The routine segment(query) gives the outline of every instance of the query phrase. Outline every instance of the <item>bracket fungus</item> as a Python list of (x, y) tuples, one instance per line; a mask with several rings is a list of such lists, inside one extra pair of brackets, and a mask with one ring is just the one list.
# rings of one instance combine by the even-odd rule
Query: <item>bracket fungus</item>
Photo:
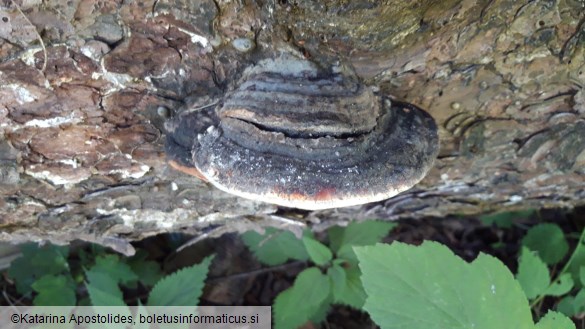
[(183, 111), (167, 123), (166, 154), (172, 166), (208, 181), (221, 190), (243, 197), (290, 207), (313, 210), (349, 206), (383, 200), (410, 188), (421, 180), (429, 170), (438, 152), (437, 126), (429, 114), (413, 105), (392, 100), (375, 92), (355, 79), (334, 71), (325, 72), (307, 60), (289, 57), (280, 57), (276, 59), (266, 59), (246, 69), (235, 88), (225, 94), (222, 100), (213, 106)]

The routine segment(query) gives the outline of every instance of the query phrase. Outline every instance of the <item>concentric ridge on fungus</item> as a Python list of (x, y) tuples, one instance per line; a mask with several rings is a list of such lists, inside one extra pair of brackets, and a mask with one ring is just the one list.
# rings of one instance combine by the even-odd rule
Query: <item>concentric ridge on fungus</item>
[(286, 57), (269, 59), (247, 69), (235, 89), (227, 93), (217, 107), (180, 113), (168, 126), (167, 153), (172, 165), (187, 172), (200, 175), (221, 190), (247, 198), (303, 209), (321, 209), (348, 206), (387, 199), (411, 187), (421, 180), (430, 168), (438, 152), (437, 128), (431, 116), (414, 105), (392, 101), (386, 97), (375, 94), (372, 89), (342, 74), (322, 71), (306, 60)]

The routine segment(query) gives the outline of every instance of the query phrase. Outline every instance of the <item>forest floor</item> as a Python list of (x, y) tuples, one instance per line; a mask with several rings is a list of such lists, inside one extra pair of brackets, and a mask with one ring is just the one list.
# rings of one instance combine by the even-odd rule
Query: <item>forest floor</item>
[[(292, 285), (297, 275), (311, 264), (301, 261), (291, 261), (282, 265), (271, 267), (261, 265), (236, 234), (227, 234), (218, 238), (202, 240), (190, 245), (191, 236), (176, 233), (159, 235), (133, 243), (134, 248), (149, 255), (147, 259), (156, 261), (164, 273), (170, 273), (180, 268), (196, 264), (209, 255), (216, 254), (208, 274), (205, 288), (199, 305), (272, 305), (277, 295)], [(429, 240), (438, 242), (448, 247), (458, 256), (469, 262), (473, 261), (480, 253), (487, 253), (501, 260), (513, 274), (517, 272), (519, 254), (523, 237), (530, 228), (540, 223), (553, 223), (561, 227), (570, 245), (570, 250), (574, 250), (585, 224), (585, 207), (569, 210), (561, 209), (529, 210), (512, 213), (503, 213), (497, 216), (432, 218), (403, 220), (382, 240), (387, 244), (396, 241), (417, 245)], [(367, 314), (342, 306), (333, 306), (325, 322), (320, 325), (308, 323), (302, 329), (321, 328), (376, 328)], [(14, 283), (10, 279), (7, 271), (3, 271), (3, 278), (0, 282), (4, 296), (0, 301), (0, 305), (31, 305), (32, 299), (18, 295)], [(561, 298), (546, 297), (532, 309), (538, 319), (550, 309), (555, 309)], [(72, 263), (80, 262), (80, 250), (91, 251), (95, 246), (84, 242), (71, 244), (68, 261)], [(139, 299), (143, 301), (149, 292), (140, 288), (124, 291), (124, 298), (130, 305)], [(583, 313), (572, 318), (579, 329), (585, 326)], [(566, 255), (563, 262), (551, 269), (554, 276), (570, 256)], [(325, 232), (316, 235), (323, 243), (328, 244)], [(78, 295), (83, 295), (83, 291), (78, 290)], [(489, 223), (490, 219), (497, 222)]]
[[(396, 241), (417, 245), (426, 240), (436, 241), (447, 246), (457, 255), (467, 261), (473, 261), (481, 252), (497, 257), (515, 274), (517, 270), (518, 260), (522, 239), (530, 227), (542, 223), (555, 223), (562, 228), (573, 251), (580, 233), (585, 226), (585, 206), (571, 210), (551, 209), (521, 212), (506, 218), (498, 217), (509, 225), (486, 224), (485, 218), (473, 217), (428, 218), (417, 220), (400, 220), (397, 225), (384, 240), (387, 244)], [(218, 254), (218, 258), (230, 263), (231, 274), (236, 267), (239, 275), (228, 275), (212, 272), (210, 283), (202, 299), (202, 304), (217, 305), (271, 305), (278, 294), (292, 284), (297, 274), (308, 266), (305, 262), (293, 262), (273, 268), (262, 267), (235, 235), (231, 235), (204, 242), (204, 246), (193, 246), (185, 249), (178, 253), (174, 253), (173, 245), (179, 245), (184, 237), (163, 235), (137, 243), (136, 248), (145, 248), (153, 255), (159, 255), (159, 260), (165, 263), (166, 268), (182, 267), (206, 256), (211, 248)], [(327, 318), (327, 324), (322, 328), (374, 328), (375, 326), (366, 314), (344, 307), (334, 307)], [(550, 309), (554, 309), (560, 298), (548, 298), (543, 300), (535, 316), (540, 317)], [(585, 319), (574, 319), (578, 328), (585, 326)], [(305, 328), (320, 328), (308, 324)], [(238, 278), (231, 282), (230, 278)]]

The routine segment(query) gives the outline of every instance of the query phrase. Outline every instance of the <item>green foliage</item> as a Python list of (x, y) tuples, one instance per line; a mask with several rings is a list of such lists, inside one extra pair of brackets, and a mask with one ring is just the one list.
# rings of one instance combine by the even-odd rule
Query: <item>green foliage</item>
[(264, 234), (260, 234), (254, 231), (248, 231), (241, 235), (244, 242), (261, 262), (267, 265), (272, 266), (282, 264), (291, 259), (299, 260), (303, 261), (308, 260), (309, 256), (302, 241), (296, 237), (291, 232), (278, 230), (274, 228), (266, 228)]
[(76, 301), (75, 289), (75, 285), (69, 276), (49, 274), (41, 277), (32, 284), (31, 287), (37, 294), (34, 299), (33, 304), (39, 306), (64, 306), (75, 305)]
[(562, 273), (557, 279), (552, 282), (548, 288), (544, 291), (544, 296), (561, 296), (569, 292), (573, 288), (574, 282), (570, 274), (571, 273)]
[(575, 286), (580, 289), (577, 290), (576, 294), (566, 296), (558, 303), (557, 308), (558, 311), (563, 313), (568, 316), (583, 316), (585, 313), (585, 288), (581, 288), (585, 285), (585, 248), (583, 247), (585, 243), (585, 228), (579, 238), (576, 249), (573, 252), (569, 260), (562, 270), (560, 275), (564, 276), (568, 275), (575, 280)]
[(570, 259), (564, 269), (568, 271), (572, 276), (578, 287), (585, 287), (585, 281), (581, 280), (582, 269), (585, 265), (585, 231), (584, 229), (577, 243), (577, 247), (573, 252)]
[(555, 224), (546, 223), (544, 224), (540, 224), (535, 226), (530, 229), (522, 240), (522, 244), (531, 250), (537, 252), (540, 259), (549, 265), (553, 265), (561, 261), (565, 256), (569, 250), (569, 246), (563, 232), (559, 226)]
[(575, 316), (579, 314), (585, 313), (585, 289), (581, 289), (574, 297), (570, 295), (566, 296), (561, 300), (557, 306), (557, 310), (562, 313), (568, 316)]
[(151, 287), (155, 285), (162, 277), (162, 273), (159, 265), (156, 261), (147, 260), (148, 254), (142, 250), (138, 250), (137, 253), (128, 260), (128, 264), (133, 272), (137, 275), (140, 282), (147, 287)]
[(523, 247), (519, 262), (518, 272), (516, 277), (523, 289), (528, 299), (533, 299), (545, 293), (550, 284), (550, 278), (548, 269), (545, 263), (532, 251), (525, 247)]
[(49, 275), (60, 275), (69, 273), (69, 266), (67, 261), (68, 251), (68, 247), (57, 246), (49, 244), (41, 246), (33, 243), (29, 243), (21, 246), (22, 257), (13, 261), (8, 271), (8, 276), (16, 282), (16, 287), (18, 292), (23, 295), (29, 295), (33, 290), (32, 286), (35, 281), (39, 280), (42, 276)]
[[(376, 221), (365, 221), (328, 229), (323, 243), (307, 230), (300, 239), (291, 233), (270, 228), (263, 234), (248, 232), (241, 237), (262, 263), (273, 266), (294, 260), (307, 262), (308, 267), (298, 275), (292, 286), (278, 295), (273, 306), (275, 328), (297, 328), (309, 321), (316, 323), (324, 320), (333, 304), (340, 304), (367, 311), (380, 328), (447, 328), (462, 329), (466, 328), (575, 329), (574, 324), (565, 316), (584, 317), (585, 307), (585, 229), (581, 233), (576, 248), (569, 255), (569, 244), (563, 231), (556, 224), (540, 224), (529, 229), (522, 241), (516, 277), (497, 259), (482, 253), (470, 264), (456, 256), (446, 247), (434, 242), (425, 242), (419, 247), (396, 242), (391, 245), (377, 244), (396, 224)], [(34, 305), (69, 305), (122, 306), (128, 303), (141, 305), (140, 300), (126, 300), (124, 293), (139, 288), (152, 288), (146, 305), (197, 306), (213, 256), (207, 257), (201, 263), (164, 276), (158, 263), (148, 260), (148, 255), (140, 250), (134, 257), (125, 258), (96, 245), (88, 250), (78, 250), (71, 256), (68, 248), (49, 245), (41, 246), (27, 244), (22, 247), (23, 257), (14, 261), (7, 274), (15, 283), (17, 291), (31, 299)], [(485, 223), (507, 226), (513, 219), (532, 215), (531, 211), (504, 213), (481, 217)], [(556, 312), (550, 311), (535, 324), (530, 311), (532, 305), (537, 318), (542, 305), (549, 305), (549, 300), (557, 300)], [(76, 261), (68, 262), (68, 257), (77, 257)], [(559, 263), (568, 258), (562, 269)], [(546, 296), (556, 297), (542, 302)]]
[(91, 272), (102, 273), (110, 277), (114, 282), (122, 284), (128, 284), (133, 282), (137, 280), (138, 276), (133, 272), (129, 265), (121, 261), (119, 255), (109, 254), (104, 255), (99, 255), (95, 260), (95, 265), (91, 268)]
[(337, 226), (329, 229), (328, 234), (332, 251), (334, 251), (338, 257), (350, 260), (355, 261), (356, 259), (353, 249), (354, 246), (363, 246), (375, 244), (388, 234), (397, 224), (396, 223), (377, 221), (364, 221), (362, 222), (355, 222), (351, 223), (345, 228)]
[[(543, 223), (530, 228), (522, 240), (522, 248), (519, 259), (518, 271), (516, 277), (532, 306), (539, 306), (541, 301), (547, 296), (562, 297), (555, 308), (569, 317), (585, 314), (585, 290), (579, 288), (585, 285), (585, 250), (584, 246), (585, 240), (585, 230), (582, 231), (578, 242), (568, 261), (560, 271), (557, 266), (567, 255), (569, 251), (569, 244), (563, 231), (558, 225), (550, 223)], [(495, 223), (500, 226), (511, 226), (512, 220), (517, 218), (530, 216), (534, 213), (531, 209), (524, 212), (517, 212), (501, 213), (482, 217), (483, 222), (487, 224)], [(547, 328), (549, 319), (543, 318), (542, 328)], [(550, 313), (547, 317), (556, 318), (556, 313)]]
[(86, 272), (87, 281), (86, 285), (92, 305), (97, 306), (122, 306), (126, 305), (124, 300), (122, 291), (119, 286), (117, 280), (106, 273), (98, 270), (94, 271), (91, 270)]
[[(180, 270), (173, 274), (163, 277), (158, 263), (146, 260), (148, 255), (139, 251), (135, 257), (123, 258), (118, 255), (109, 253), (103, 247), (91, 246), (89, 251), (80, 249), (77, 254), (78, 258), (69, 265), (68, 260), (68, 248), (48, 244), (41, 247), (34, 244), (27, 244), (22, 246), (23, 257), (16, 259), (8, 270), (8, 274), (14, 281), (19, 293), (33, 296), (33, 304), (40, 306), (72, 306), (77, 305), (112, 306), (122, 306), (126, 305), (122, 289), (135, 289), (140, 281), (144, 287), (154, 286), (149, 297), (149, 305), (159, 305), (172, 306), (176, 305), (191, 306), (197, 305), (212, 257), (206, 258), (201, 264)], [(84, 290), (76, 288), (81, 284), (85, 285), (88, 296), (76, 296), (76, 292)]]
[(304, 270), (297, 277), (292, 287), (280, 293), (276, 299), (273, 306), (274, 316), (274, 329), (295, 329), (310, 320), (312, 316), (316, 315), (321, 308), (331, 293), (330, 279), (317, 268), (312, 267)]
[(366, 296), (360, 280), (361, 273), (357, 265), (357, 259), (352, 247), (368, 245), (378, 242), (382, 238), (397, 224), (375, 221), (353, 222), (346, 227), (333, 227), (327, 231), (329, 243), (329, 247), (315, 239), (312, 235), (305, 233), (302, 239), (296, 239), (290, 232), (282, 232), (272, 229), (261, 235), (255, 232), (246, 232), (243, 236), (244, 241), (260, 261), (268, 265), (280, 265), (289, 259), (308, 260), (318, 267), (309, 267), (299, 274), (292, 287), (282, 292), (276, 299), (273, 307), (275, 328), (296, 328), (308, 321), (317, 323), (324, 320), (332, 303), (347, 305), (359, 309), (363, 306)]
[(332, 253), (327, 246), (324, 245), (320, 242), (311, 237), (305, 236), (302, 240), (311, 261), (317, 265), (322, 266), (326, 265), (327, 263), (331, 261), (332, 257)]
[(571, 320), (559, 313), (553, 311), (549, 311), (537, 324), (534, 329), (575, 329), (575, 325)]
[(353, 266), (347, 269), (344, 269), (345, 273), (345, 284), (338, 290), (334, 290), (333, 301), (336, 303), (351, 306), (357, 309), (361, 309), (365, 302), (366, 298), (366, 294), (363, 287), (360, 279), (361, 273), (358, 267)]
[(194, 306), (198, 304), (200, 296), (203, 290), (204, 284), (213, 256), (208, 256), (199, 264), (195, 265), (180, 270), (160, 280), (154, 287), (150, 293), (148, 300), (148, 306)]
[[(570, 294), (573, 288), (582, 286), (585, 279), (585, 261), (582, 244), (578, 243), (566, 265), (559, 271), (555, 273), (555, 279), (551, 281), (551, 275), (547, 266), (554, 266), (564, 259), (569, 249), (568, 243), (562, 230), (555, 224), (546, 223), (537, 225), (531, 228), (522, 240), (523, 245), (516, 277), (532, 305), (538, 305), (541, 300), (547, 296), (563, 297), (556, 307), (558, 311), (568, 316), (574, 316), (585, 313), (585, 293), (583, 289), (577, 290), (574, 294)], [(583, 242), (584, 229), (579, 240)]]
[[(527, 300), (520, 286), (506, 267), (498, 259), (481, 253), (472, 263), (467, 263), (455, 255), (446, 247), (437, 243), (426, 241), (420, 246), (413, 246), (395, 242), (391, 245), (381, 245), (355, 248), (362, 273), (362, 279), (367, 296), (364, 308), (381, 328), (437, 329), (442, 328), (475, 328), (480, 329), (505, 328), (530, 329), (535, 327)], [(535, 328), (548, 328), (551, 324), (558, 327), (575, 328), (567, 325), (567, 320), (561, 315), (553, 313)]]

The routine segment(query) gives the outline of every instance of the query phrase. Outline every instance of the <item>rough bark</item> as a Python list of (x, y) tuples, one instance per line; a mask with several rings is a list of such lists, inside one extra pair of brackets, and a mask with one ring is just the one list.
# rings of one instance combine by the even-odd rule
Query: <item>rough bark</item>
[[(389, 220), (405, 217), (440, 216), (529, 207), (573, 207), (585, 201), (585, 4), (579, 0), (518, 2), (510, 0), (388, 1), (287, 1), (165, 0), (153, 1), (34, 0), (2, 1), (0, 12), (0, 239), (13, 242), (44, 239), (65, 243), (77, 239), (96, 242), (126, 253), (133, 253), (128, 241), (167, 231), (213, 234), (270, 225), (298, 228), (308, 225), (316, 229), (348, 220), (374, 217)], [(426, 108), (440, 126), (441, 153), (429, 175), (415, 188), (393, 199), (371, 205), (308, 213), (285, 210), (288, 216), (275, 215), (276, 207), (233, 197), (168, 167), (164, 153), (164, 121), (181, 109), (212, 103), (233, 81), (243, 67), (285, 44), (301, 50), (307, 57), (324, 64), (339, 60), (353, 67), (358, 76), (397, 98)]]

